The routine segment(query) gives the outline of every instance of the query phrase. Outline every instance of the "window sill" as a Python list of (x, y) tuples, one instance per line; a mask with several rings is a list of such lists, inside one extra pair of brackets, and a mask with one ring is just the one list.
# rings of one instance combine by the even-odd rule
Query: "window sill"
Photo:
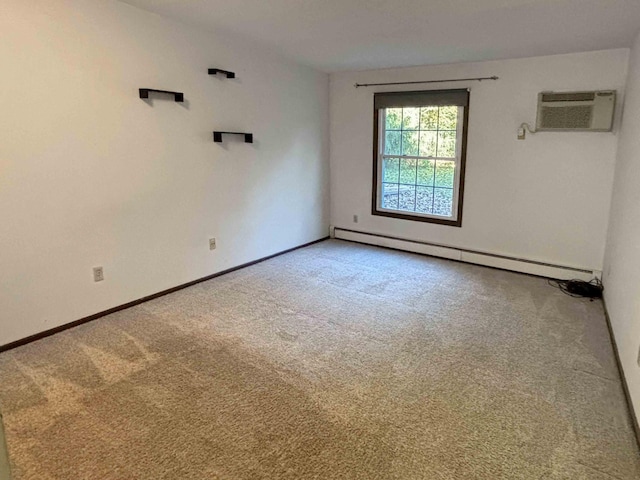
[(416, 221), (426, 223), (430, 223), (448, 226), (461, 227), (461, 218), (459, 217), (455, 220), (450, 220), (442, 218), (429, 217), (417, 215), (413, 215), (410, 213), (403, 213), (399, 211), (395, 212), (383, 210), (379, 210), (373, 207), (372, 211), (372, 215), (412, 221)]

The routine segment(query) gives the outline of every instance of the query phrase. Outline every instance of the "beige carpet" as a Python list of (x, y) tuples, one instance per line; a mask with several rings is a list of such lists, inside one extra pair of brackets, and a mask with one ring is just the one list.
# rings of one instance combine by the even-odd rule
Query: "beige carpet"
[(317, 244), (181, 291), (0, 355), (0, 408), (4, 416), (10, 459), (15, 479), (126, 479), (640, 479), (640, 462), (600, 302), (569, 298), (547, 284), (545, 279), (332, 240)]
[(6, 448), (4, 432), (3, 424), (1, 414), (0, 416), (0, 480), (10, 480), (11, 475), (10, 470), (8, 455)]

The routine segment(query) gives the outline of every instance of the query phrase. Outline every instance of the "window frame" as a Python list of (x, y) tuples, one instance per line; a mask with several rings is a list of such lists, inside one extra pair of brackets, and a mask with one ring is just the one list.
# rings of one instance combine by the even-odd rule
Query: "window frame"
[[(469, 111), (469, 102), (465, 105), (456, 105), (463, 110), (462, 122), (458, 122), (456, 134), (456, 155), (460, 155), (459, 166), (456, 170), (454, 181), (454, 189), (453, 210), (455, 214), (454, 218), (416, 212), (388, 209), (383, 209), (380, 202), (382, 190), (382, 166), (384, 156), (401, 159), (406, 158), (410, 159), (417, 158), (437, 161), (437, 157), (404, 156), (400, 155), (396, 156), (384, 155), (384, 148), (385, 136), (383, 131), (385, 124), (382, 116), (387, 107), (379, 108), (374, 104), (373, 118), (374, 122), (373, 143), (373, 172), (372, 195), (372, 215), (458, 227), (462, 227), (462, 219), (466, 163)], [(452, 90), (428, 90), (420, 92), (389, 92), (394, 95), (426, 93), (430, 94), (447, 93)], [(417, 105), (423, 107), (429, 105)]]

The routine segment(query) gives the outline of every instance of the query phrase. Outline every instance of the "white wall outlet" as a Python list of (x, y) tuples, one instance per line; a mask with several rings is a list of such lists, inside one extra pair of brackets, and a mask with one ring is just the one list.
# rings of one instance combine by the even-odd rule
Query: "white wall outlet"
[(103, 267), (99, 266), (101, 267), (94, 267), (93, 270), (93, 274), (94, 282), (99, 282), (104, 280), (104, 276)]
[(353, 223), (358, 223), (358, 215), (353, 215)]
[(526, 136), (526, 132), (524, 127), (520, 127), (518, 130), (518, 140), (525, 140)]
[(216, 249), (216, 239), (214, 238), (210, 238), (209, 241), (209, 249), (212, 250)]

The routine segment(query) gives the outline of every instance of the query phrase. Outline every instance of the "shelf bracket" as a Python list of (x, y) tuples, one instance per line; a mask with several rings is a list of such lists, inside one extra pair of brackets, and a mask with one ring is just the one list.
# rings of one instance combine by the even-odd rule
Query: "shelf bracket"
[(236, 74), (233, 72), (220, 69), (216, 68), (209, 68), (208, 70), (208, 74), (211, 75), (215, 75), (219, 73), (225, 74), (227, 78), (235, 78)]
[(253, 143), (253, 135), (252, 133), (240, 132), (230, 132), (218, 131), (214, 131), (213, 134), (213, 138), (214, 142), (219, 143), (223, 141), (222, 139), (222, 135), (224, 134), (231, 135), (243, 135), (244, 137), (244, 142), (247, 143)]
[(173, 95), (175, 102), (184, 102), (184, 95), (182, 92), (178, 92), (162, 90), (146, 88), (139, 88), (139, 95), (141, 99), (149, 99), (149, 93), (152, 92), (167, 94)]

